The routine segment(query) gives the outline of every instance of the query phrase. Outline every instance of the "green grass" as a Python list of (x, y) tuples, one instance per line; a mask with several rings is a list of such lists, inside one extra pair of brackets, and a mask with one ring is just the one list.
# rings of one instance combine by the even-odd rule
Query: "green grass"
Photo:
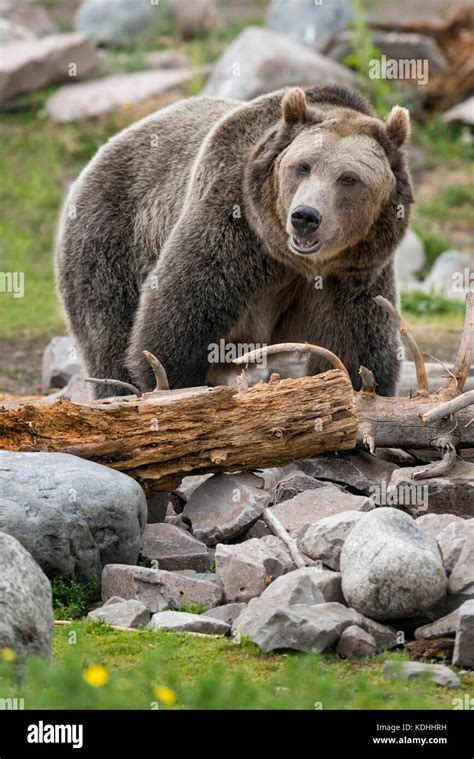
[(64, 620), (76, 620), (85, 616), (91, 604), (100, 599), (100, 587), (96, 580), (92, 578), (86, 583), (81, 583), (74, 580), (66, 580), (62, 578), (55, 578), (52, 582), (53, 608), (55, 619)]
[(412, 314), (420, 316), (433, 315), (450, 315), (450, 314), (462, 316), (465, 311), (465, 307), (464, 303), (448, 299), (440, 295), (433, 295), (425, 293), (421, 291), (406, 292), (401, 294), (401, 300), (402, 310), (408, 314)]
[(144, 709), (165, 708), (190, 709), (451, 709), (453, 698), (461, 697), (474, 686), (474, 675), (462, 676), (463, 687), (446, 690), (424, 680), (386, 682), (383, 677), (383, 664), (387, 658), (403, 661), (406, 657), (393, 651), (378, 655), (364, 662), (349, 662), (330, 652), (319, 655), (289, 653), (265, 654), (249, 642), (238, 644), (227, 638), (201, 637), (183, 633), (139, 631), (132, 633), (115, 632), (105, 625), (78, 622), (71, 625), (56, 628), (52, 664), (33, 658), (28, 661), (23, 681), (18, 684), (12, 676), (12, 664), (0, 661), (0, 691), (3, 698), (25, 698), (25, 709)]
[(423, 169), (434, 169), (439, 167), (440, 163), (448, 162), (452, 165), (456, 164), (461, 165), (466, 162), (474, 161), (474, 144), (467, 143), (463, 138), (464, 132), (462, 126), (455, 124), (445, 124), (440, 115), (436, 115), (431, 119), (422, 123), (412, 122), (413, 138), (413, 143), (424, 151)]

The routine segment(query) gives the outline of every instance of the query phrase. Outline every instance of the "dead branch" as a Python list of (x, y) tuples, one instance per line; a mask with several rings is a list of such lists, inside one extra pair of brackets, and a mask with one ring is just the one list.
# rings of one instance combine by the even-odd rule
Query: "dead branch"
[(408, 347), (415, 363), (417, 380), (417, 395), (427, 395), (429, 391), (427, 375), (423, 357), (417, 344), (406, 323), (396, 308), (387, 299), (382, 296), (375, 296), (374, 301), (392, 315), (398, 326), (400, 332), (405, 339)]
[(103, 385), (109, 387), (114, 387), (112, 386), (120, 387), (129, 391), (134, 394), (138, 397), (142, 397), (141, 391), (133, 385), (129, 383), (123, 381), (111, 379), (85, 378), (83, 382), (89, 383), (93, 383)]
[(272, 513), (270, 509), (266, 508), (261, 515), (263, 519), (273, 534), (282, 540), (287, 547), (294, 563), (297, 568), (302, 568), (308, 565), (302, 553), (298, 549), (296, 541), (290, 536), (276, 516)]
[(427, 425), (443, 419), (469, 406), (474, 404), (474, 390), (471, 390), (448, 401), (437, 406), (433, 409), (425, 414), (421, 417), (424, 424)]
[(243, 364), (247, 366), (251, 363), (257, 361), (264, 356), (287, 352), (310, 353), (317, 355), (326, 360), (335, 368), (340, 369), (347, 374), (347, 369), (341, 360), (333, 353), (325, 348), (307, 343), (282, 343), (263, 347), (247, 353), (240, 357), (234, 359), (233, 363), (239, 365)]
[(166, 372), (158, 358), (148, 351), (144, 349), (143, 354), (153, 371), (156, 382), (155, 390), (152, 392), (165, 391), (169, 390), (169, 384)]
[(417, 469), (413, 472), (412, 477), (414, 479), (425, 479), (439, 477), (443, 476), (450, 472), (454, 466), (457, 460), (457, 455), (456, 448), (453, 442), (446, 441), (443, 447), (442, 458), (427, 467)]
[(449, 399), (462, 393), (468, 375), (472, 360), (474, 336), (474, 293), (468, 293), (466, 296), (466, 306), (465, 317), (458, 349), (452, 371), (445, 385), (435, 394), (438, 401), (444, 399)]

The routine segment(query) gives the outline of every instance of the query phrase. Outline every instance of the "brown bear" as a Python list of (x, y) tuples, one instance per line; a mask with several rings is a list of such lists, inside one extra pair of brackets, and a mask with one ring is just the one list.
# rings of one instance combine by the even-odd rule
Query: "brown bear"
[[(393, 263), (394, 251), (406, 230), (413, 197), (404, 148), (409, 136), (409, 113), (396, 105), (383, 123), (359, 93), (343, 86), (323, 86), (305, 90), (294, 88), (265, 95), (247, 103), (202, 97), (180, 101), (130, 126), (103, 146), (73, 185), (63, 211), (57, 247), (57, 282), (69, 323), (91, 376), (133, 382), (146, 391), (154, 386), (152, 373), (142, 354), (144, 348), (156, 355), (165, 367), (172, 389), (212, 382), (211, 349), (222, 340), (237, 346), (308, 341), (328, 348), (344, 361), (356, 389), (360, 385), (358, 370), (361, 364), (374, 370), (380, 395), (395, 393), (398, 339), (392, 319), (372, 300), (378, 294), (396, 302)], [(328, 366), (313, 358), (308, 371), (315, 373)], [(97, 398), (111, 393), (109, 388), (97, 387)]]

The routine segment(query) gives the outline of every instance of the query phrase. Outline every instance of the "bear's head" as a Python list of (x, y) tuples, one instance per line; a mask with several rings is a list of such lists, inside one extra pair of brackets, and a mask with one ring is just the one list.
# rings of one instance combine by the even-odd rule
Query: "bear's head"
[(406, 230), (413, 197), (404, 152), (410, 131), (409, 116), (406, 109), (395, 105), (385, 121), (378, 119), (369, 105), (358, 93), (343, 87), (328, 87), (305, 91), (297, 87), (286, 92), (281, 102), (281, 118), (256, 147), (246, 172), (253, 218), (259, 234), (270, 254), (307, 274), (319, 269), (377, 271), (386, 264)]

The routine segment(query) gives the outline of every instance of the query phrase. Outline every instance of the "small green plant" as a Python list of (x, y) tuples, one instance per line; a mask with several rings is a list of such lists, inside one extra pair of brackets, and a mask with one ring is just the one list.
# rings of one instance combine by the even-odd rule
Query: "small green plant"
[(89, 609), (90, 605), (100, 599), (100, 587), (95, 578), (90, 578), (87, 582), (83, 583), (73, 580), (61, 578), (55, 578), (52, 582), (53, 604), (54, 615), (56, 619), (75, 620), (85, 616)]
[(190, 602), (179, 607), (178, 605), (172, 604), (169, 607), (170, 610), (175, 611), (185, 612), (199, 615), (206, 611), (206, 606), (202, 604), (194, 602)]
[(344, 59), (345, 64), (355, 69), (359, 87), (367, 93), (375, 109), (380, 116), (384, 116), (390, 107), (400, 100), (395, 93), (391, 85), (386, 79), (370, 77), (372, 61), (380, 60), (381, 54), (373, 42), (373, 36), (365, 20), (361, 0), (353, 0), (354, 19), (350, 33), (351, 54)]
[(420, 273), (420, 278), (423, 280), (439, 255), (443, 252), (450, 249), (451, 246), (448, 240), (435, 232), (428, 230), (425, 225), (414, 223), (412, 229), (418, 234), (424, 245), (426, 257), (426, 264)]
[(440, 295), (431, 295), (420, 290), (417, 291), (402, 293), (401, 298), (402, 310), (415, 315), (428, 315), (463, 314), (465, 309), (464, 303), (448, 299)]

